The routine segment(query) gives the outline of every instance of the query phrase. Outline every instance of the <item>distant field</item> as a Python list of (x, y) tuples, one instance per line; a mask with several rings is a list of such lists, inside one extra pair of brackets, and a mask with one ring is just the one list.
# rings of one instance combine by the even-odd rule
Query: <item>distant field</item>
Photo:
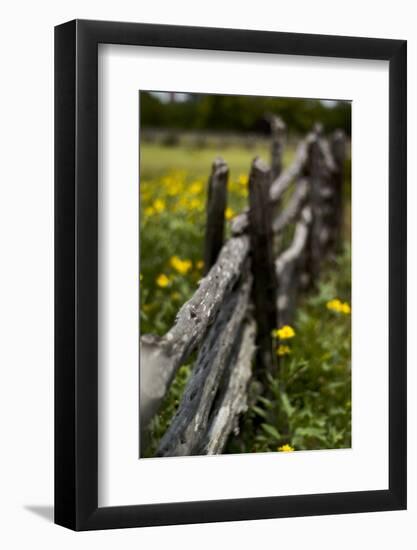
[[(207, 147), (203, 148), (198, 148), (179, 146), (165, 146), (145, 143), (141, 145), (140, 156), (140, 163), (141, 177), (147, 179), (157, 178), (173, 170), (186, 170), (190, 177), (208, 178), (213, 160), (218, 156), (222, 156), (229, 166), (231, 179), (235, 178), (243, 173), (248, 174), (252, 160), (258, 155), (268, 163), (270, 157), (269, 148), (264, 144), (260, 144), (250, 149), (242, 147), (231, 146), (226, 148)], [(293, 150), (287, 150), (284, 159), (284, 164), (289, 163), (293, 155)]]

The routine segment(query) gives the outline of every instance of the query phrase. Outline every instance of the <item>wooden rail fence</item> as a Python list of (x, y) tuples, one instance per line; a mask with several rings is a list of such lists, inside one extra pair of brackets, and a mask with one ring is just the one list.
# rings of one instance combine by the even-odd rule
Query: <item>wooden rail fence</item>
[[(140, 356), (140, 419), (142, 436), (165, 396), (178, 368), (189, 359), (193, 351), (197, 354), (192, 371), (176, 413), (158, 447), (157, 456), (171, 456), (221, 453), (231, 432), (237, 430), (239, 415), (247, 409), (247, 389), (254, 364), (260, 381), (269, 372), (277, 368), (271, 333), (273, 329), (291, 322), (300, 290), (311, 288), (317, 280), (323, 260), (329, 252), (339, 247), (343, 215), (342, 191), (346, 143), (344, 134), (339, 130), (328, 138), (319, 124), (300, 142), (293, 161), (287, 169), (281, 169), (285, 140), (285, 124), (274, 115), (271, 119), (271, 168), (258, 158), (253, 161), (249, 178), (249, 207), (231, 221), (231, 237), (224, 243), (224, 215), (227, 202), (228, 167), (223, 159), (215, 159), (209, 180), (205, 248), (205, 275), (191, 299), (182, 306), (171, 329), (162, 337), (146, 334), (141, 337)], [(290, 244), (285, 246), (283, 235), (293, 229)]]

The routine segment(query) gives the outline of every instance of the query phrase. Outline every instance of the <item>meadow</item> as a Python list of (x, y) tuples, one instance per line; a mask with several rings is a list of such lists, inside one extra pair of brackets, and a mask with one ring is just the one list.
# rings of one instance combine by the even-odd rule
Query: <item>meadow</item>
[[(241, 418), (239, 431), (230, 438), (225, 453), (326, 449), (351, 447), (351, 423), (350, 258), (350, 214), (348, 206), (346, 212), (344, 243), (339, 254), (327, 259), (317, 289), (301, 297), (296, 316), (291, 326), (280, 332), (276, 352), (280, 359), (280, 376), (270, 376), (264, 389), (255, 378), (250, 382), (248, 411)], [(172, 325), (179, 308), (194, 292), (203, 274), (203, 253), (207, 181), (213, 160), (220, 152), (216, 147), (165, 146), (153, 143), (142, 143), (140, 153), (140, 333), (164, 334)], [(268, 160), (269, 152), (266, 144), (261, 142), (251, 148), (232, 146), (222, 147), (221, 152), (229, 166), (228, 205), (225, 215), (228, 221), (247, 205), (249, 167), (256, 155)], [(159, 413), (152, 421), (149, 444), (144, 456), (152, 456), (160, 438), (166, 430), (178, 404), (191, 368), (190, 364), (181, 367)], [(284, 155), (284, 166), (291, 162), (294, 150), (288, 147)]]

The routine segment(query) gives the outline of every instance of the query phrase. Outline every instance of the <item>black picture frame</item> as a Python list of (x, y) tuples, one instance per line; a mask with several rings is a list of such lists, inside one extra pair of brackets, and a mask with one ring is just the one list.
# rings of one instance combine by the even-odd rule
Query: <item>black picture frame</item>
[[(406, 40), (394, 40), (211, 28), (204, 28), (97, 21), (74, 20), (55, 27), (55, 523), (76, 530), (85, 530), (332, 514), (406, 509), (406, 112)], [(98, 352), (97, 348), (98, 322), (98, 130), (98, 45), (104, 43), (213, 50), (380, 60), (389, 61), (389, 343), (389, 455), (389, 489), (328, 494), (316, 494), (110, 507), (98, 507)]]

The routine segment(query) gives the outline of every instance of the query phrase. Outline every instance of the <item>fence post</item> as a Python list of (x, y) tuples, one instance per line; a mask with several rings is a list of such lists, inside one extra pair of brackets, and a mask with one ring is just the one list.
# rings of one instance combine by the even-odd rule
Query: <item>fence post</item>
[(271, 180), (273, 181), (282, 173), (282, 160), (285, 141), (286, 126), (282, 119), (275, 115), (271, 115), (270, 119), (271, 137)]
[(208, 184), (206, 230), (205, 238), (204, 261), (204, 272), (206, 275), (216, 261), (219, 253), (223, 245), (225, 221), (224, 222), (227, 197), (227, 184), (229, 171), (227, 165), (223, 159), (219, 157), (213, 162), (211, 175)]
[(334, 239), (335, 249), (339, 248), (342, 240), (342, 233), (344, 218), (343, 197), (344, 172), (346, 152), (346, 136), (342, 130), (335, 130), (331, 139), (331, 150), (335, 163), (335, 167), (336, 169), (333, 178), (333, 184), (335, 196), (334, 205), (334, 230), (335, 232)]
[(270, 172), (266, 164), (256, 157), (252, 165), (249, 180), (249, 232), (251, 251), (251, 267), (254, 279), (253, 288), (253, 300), (255, 308), (255, 319), (257, 323), (257, 340), (259, 367), (264, 375), (276, 365), (276, 357), (273, 353), (271, 332), (277, 325), (276, 294), (276, 280), (273, 253), (273, 241), (271, 207), (269, 197), (269, 190), (271, 181)]
[(323, 220), (322, 203), (322, 192), (323, 182), (327, 176), (327, 171), (325, 165), (322, 151), (320, 147), (319, 141), (322, 135), (323, 129), (322, 125), (318, 123), (314, 127), (315, 139), (310, 143), (306, 170), (310, 184), (310, 203), (312, 215), (312, 222), (310, 232), (307, 254), (307, 270), (309, 277), (309, 282), (308, 287), (314, 285), (317, 280), (324, 251), (322, 243)]

